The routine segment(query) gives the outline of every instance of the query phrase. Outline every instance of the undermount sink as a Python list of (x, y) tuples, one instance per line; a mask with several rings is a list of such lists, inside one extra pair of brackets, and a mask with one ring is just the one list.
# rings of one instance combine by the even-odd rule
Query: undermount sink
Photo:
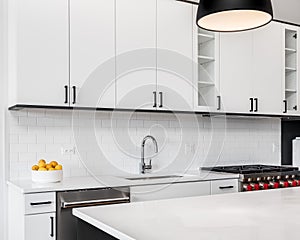
[(166, 175), (164, 176), (150, 176), (138, 177), (134, 177), (126, 178), (124, 179), (131, 180), (152, 180), (159, 179), (174, 178), (180, 178), (184, 176), (180, 175)]

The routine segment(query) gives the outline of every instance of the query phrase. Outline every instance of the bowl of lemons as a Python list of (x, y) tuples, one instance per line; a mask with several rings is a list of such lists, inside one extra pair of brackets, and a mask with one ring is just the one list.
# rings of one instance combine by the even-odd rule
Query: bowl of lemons
[(59, 182), (62, 180), (63, 176), (63, 172), (62, 165), (55, 161), (52, 161), (48, 163), (43, 159), (42, 159), (40, 160), (39, 160), (37, 165), (33, 165), (32, 168), (32, 181), (40, 183), (50, 183)]

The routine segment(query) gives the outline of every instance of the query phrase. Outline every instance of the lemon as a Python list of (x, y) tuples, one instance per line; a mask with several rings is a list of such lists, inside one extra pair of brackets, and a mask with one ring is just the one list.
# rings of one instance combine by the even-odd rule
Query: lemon
[(32, 168), (32, 170), (36, 171), (39, 170), (39, 166), (35, 165), (33, 165)]
[(42, 162), (39, 162), (38, 165), (40, 168), (46, 168), (46, 163)]
[(55, 170), (62, 170), (62, 165), (57, 165), (55, 168)]
[(50, 164), (46, 164), (46, 168), (48, 171), (51, 167), (52, 169), (52, 165)]
[(51, 164), (54, 169), (58, 164), (56, 161), (51, 161), (50, 164), (50, 166)]
[(52, 167), (47, 170), (49, 171), (54, 171), (55, 169), (56, 168), (52, 168)]
[(48, 170), (44, 167), (41, 167), (37, 170), (40, 171), (46, 171)]
[(44, 159), (40, 159), (38, 162), (38, 164), (42, 163), (46, 164), (46, 161)]

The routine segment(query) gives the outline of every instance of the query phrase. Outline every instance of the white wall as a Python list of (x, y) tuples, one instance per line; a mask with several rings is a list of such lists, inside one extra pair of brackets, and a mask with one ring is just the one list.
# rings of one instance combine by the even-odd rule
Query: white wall
[(300, 1), (298, 0), (272, 0), (274, 13), (274, 17), (275, 19), (289, 22), (300, 24), (300, 12), (299, 14), (300, 8)]
[(7, 224), (6, 217), (7, 204), (6, 193), (6, 181), (8, 170), (7, 172), (8, 166), (7, 167), (8, 160), (6, 157), (6, 153), (5, 149), (8, 145), (5, 140), (5, 117), (6, 107), (7, 101), (6, 103), (7, 98), (6, 94), (7, 94), (6, 88), (7, 82), (6, 83), (7, 75), (7, 63), (6, 59), (7, 53), (7, 49), (6, 47), (7, 43), (5, 38), (6, 34), (6, 12), (4, 11), (6, 3), (4, 0), (0, 0), (0, 206), (2, 206), (0, 209), (0, 239), (6, 239), (6, 228)]
[[(204, 165), (225, 164), (242, 164), (259, 163), (280, 164), (280, 119), (226, 119), (226, 129), (223, 128), (224, 121), (220, 119), (214, 119), (214, 126), (211, 126), (210, 118), (197, 117), (186, 115), (176, 116), (165, 114), (135, 113), (132, 115), (124, 113), (115, 115), (111, 113), (97, 113), (95, 121), (92, 119), (92, 115), (86, 112), (81, 112), (72, 121), (72, 112), (68, 111), (21, 111), (9, 113), (10, 133), (10, 179), (30, 178), (30, 168), (38, 159), (43, 158), (47, 160), (57, 160), (63, 163), (65, 176), (84, 176), (88, 174), (80, 159), (91, 168), (98, 169), (98, 174), (113, 174), (138, 173), (140, 158), (140, 145), (144, 136), (151, 134), (157, 138), (160, 152), (153, 160), (154, 171), (182, 171), (188, 168), (197, 168)], [(62, 155), (61, 147), (69, 148), (76, 144), (79, 148), (81, 155)], [(88, 132), (95, 123), (97, 143), (102, 150), (103, 156), (98, 152), (93, 144), (93, 132)], [(78, 136), (80, 132), (79, 141), (74, 141), (74, 135)], [(145, 151), (151, 152), (150, 144)]]

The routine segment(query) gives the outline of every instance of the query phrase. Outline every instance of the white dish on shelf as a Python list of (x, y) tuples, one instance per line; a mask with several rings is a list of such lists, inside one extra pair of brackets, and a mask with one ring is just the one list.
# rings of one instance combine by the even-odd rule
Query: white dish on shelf
[(63, 170), (55, 170), (53, 171), (32, 171), (32, 180), (33, 182), (42, 183), (53, 183), (62, 181), (63, 177)]

